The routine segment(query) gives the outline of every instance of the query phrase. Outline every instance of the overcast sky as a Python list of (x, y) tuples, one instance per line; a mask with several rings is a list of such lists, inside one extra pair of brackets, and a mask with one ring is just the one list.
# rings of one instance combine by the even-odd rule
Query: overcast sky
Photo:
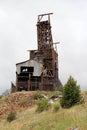
[(48, 13), (52, 12), (54, 13), (51, 17), (52, 33), (54, 42), (61, 42), (58, 46), (59, 60), (59, 76), (62, 83), (65, 84), (69, 76), (72, 75), (80, 86), (82, 90), (85, 89), (87, 90), (87, 37), (87, 0), (0, 0), (0, 93), (11, 87), (11, 82), (12, 80), (15, 84), (16, 77), (15, 72), (16, 72), (16, 68), (15, 64), (26, 60), (29, 58), (27, 50), (37, 49), (37, 34), (36, 27), (37, 19), (37, 15), (45, 13)]

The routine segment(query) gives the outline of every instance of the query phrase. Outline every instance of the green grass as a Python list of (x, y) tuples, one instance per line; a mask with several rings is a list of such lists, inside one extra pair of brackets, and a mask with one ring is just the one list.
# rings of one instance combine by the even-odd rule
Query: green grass
[(78, 127), (79, 129), (80, 130), (87, 130), (87, 104), (82, 104), (84, 105), (78, 105), (73, 107), (69, 109), (61, 109), (57, 112), (55, 113), (51, 110), (45, 111), (41, 113), (37, 113), (35, 112), (36, 108), (36, 106), (34, 106), (34, 107), (21, 112), (19, 112), (18, 111), (17, 116), (16, 120), (15, 120), (10, 123), (7, 122), (6, 119), (1, 120), (0, 123), (0, 130), (67, 130), (69, 128), (74, 127)]
[(41, 99), (43, 100), (39, 99), (37, 102), (37, 107), (36, 112), (40, 112), (39, 113), (45, 110), (49, 110), (50, 107), (51, 109), (51, 104), (49, 103), (47, 99)]
[(18, 103), (20, 106), (25, 106), (27, 104), (28, 100), (28, 99), (24, 97), (20, 99)]

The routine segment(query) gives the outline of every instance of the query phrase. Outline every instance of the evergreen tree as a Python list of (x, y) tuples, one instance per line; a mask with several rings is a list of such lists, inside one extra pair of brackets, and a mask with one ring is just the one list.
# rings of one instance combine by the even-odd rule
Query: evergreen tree
[(81, 93), (80, 88), (80, 87), (81, 86), (77, 85), (77, 80), (76, 82), (72, 76), (70, 76), (67, 82), (63, 87), (63, 96), (60, 101), (61, 106), (65, 108), (68, 108), (80, 102), (81, 100), (81, 96), (80, 91)]

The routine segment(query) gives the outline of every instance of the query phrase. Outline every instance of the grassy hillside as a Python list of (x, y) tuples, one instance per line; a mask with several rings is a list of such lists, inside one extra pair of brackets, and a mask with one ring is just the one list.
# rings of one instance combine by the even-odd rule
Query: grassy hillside
[[(86, 102), (84, 104), (78, 105), (75, 106), (69, 109), (63, 109), (61, 108), (57, 111), (59, 112), (53, 112), (53, 109), (51, 108), (47, 111), (45, 111), (41, 113), (37, 113), (36, 110), (37, 107), (35, 102), (34, 101), (30, 107), (30, 105), (20, 106), (22, 107), (18, 106), (17, 105), (17, 109), (16, 114), (17, 112), (16, 120), (13, 121), (9, 123), (6, 119), (7, 114), (3, 117), (5, 118), (1, 118), (0, 125), (0, 130), (70, 130), (70, 128), (78, 128), (78, 130), (87, 130), (87, 104)], [(32, 97), (31, 99), (31, 103), (33, 101)], [(85, 96), (85, 101), (86, 101), (86, 93)], [(16, 105), (14, 107), (16, 110)], [(60, 101), (56, 101), (56, 103), (58, 102)], [(18, 109), (21, 108), (21, 110)], [(11, 100), (11, 95), (10, 98)], [(26, 95), (25, 97), (27, 97)]]

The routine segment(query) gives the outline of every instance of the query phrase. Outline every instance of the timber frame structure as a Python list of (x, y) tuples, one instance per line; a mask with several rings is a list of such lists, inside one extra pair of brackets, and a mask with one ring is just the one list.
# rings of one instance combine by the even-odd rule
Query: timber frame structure
[[(26, 61), (16, 64), (16, 86), (14, 87), (13, 83), (12, 85), (12, 89), (17, 91), (26, 90), (28, 91), (33, 90), (54, 90), (56, 86), (57, 87), (61, 86), (61, 83), (59, 79), (58, 70), (58, 54), (54, 47), (54, 44), (56, 45), (57, 43), (53, 43), (51, 28), (50, 17), (53, 13), (47, 13), (49, 14), (44, 14), (38, 15), (37, 26), (37, 39), (38, 49), (36, 50), (30, 50), (30, 59)], [(47, 20), (43, 20), (44, 17), (48, 19)]]

